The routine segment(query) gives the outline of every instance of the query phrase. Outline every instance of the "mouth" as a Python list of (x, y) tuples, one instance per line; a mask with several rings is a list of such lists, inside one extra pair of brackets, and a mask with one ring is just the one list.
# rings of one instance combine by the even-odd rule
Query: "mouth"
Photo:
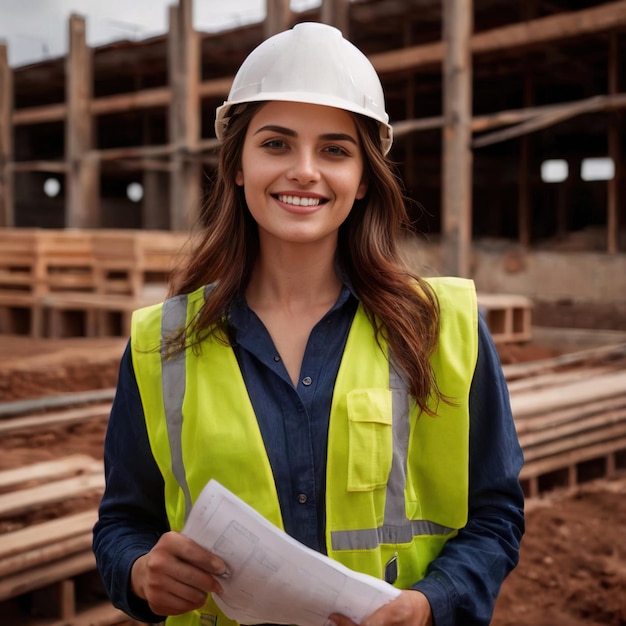
[(283, 204), (298, 207), (306, 207), (304, 208), (316, 207), (326, 203), (328, 200), (321, 197), (315, 197), (280, 194), (274, 194), (273, 197)]

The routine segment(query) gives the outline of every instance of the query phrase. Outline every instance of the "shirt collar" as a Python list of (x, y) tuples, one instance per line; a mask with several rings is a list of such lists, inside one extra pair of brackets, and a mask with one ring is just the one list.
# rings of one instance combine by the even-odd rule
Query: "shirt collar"
[[(245, 333), (250, 323), (251, 316), (255, 315), (248, 305), (244, 294), (239, 294), (234, 300), (231, 306), (229, 316), (229, 322), (236, 334), (235, 336)], [(338, 276), (342, 279), (342, 285), (340, 293), (335, 303), (331, 308), (326, 315), (333, 313), (346, 307), (348, 304), (359, 300), (348, 281), (345, 281), (341, 275)]]

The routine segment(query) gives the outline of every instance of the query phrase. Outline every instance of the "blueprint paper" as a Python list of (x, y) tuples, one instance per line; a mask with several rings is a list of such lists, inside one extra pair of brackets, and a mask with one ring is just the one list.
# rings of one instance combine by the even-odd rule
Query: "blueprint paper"
[(230, 575), (228, 579), (219, 578), (224, 593), (212, 595), (218, 606), (229, 618), (244, 624), (275, 623), (303, 626), (323, 626), (329, 615), (336, 612), (347, 616), (357, 623), (400, 594), (400, 590), (379, 579), (353, 571), (339, 563), (303, 545), (270, 523), (256, 511), (216, 481), (211, 480), (203, 490), (193, 508), (183, 530), (184, 534), (206, 549), (218, 555), (228, 564)]

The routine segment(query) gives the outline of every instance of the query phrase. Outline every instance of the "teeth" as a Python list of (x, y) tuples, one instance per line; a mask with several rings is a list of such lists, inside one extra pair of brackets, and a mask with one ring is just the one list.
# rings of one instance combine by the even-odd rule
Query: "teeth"
[(278, 195), (278, 199), (279, 201), (287, 204), (291, 204), (295, 206), (317, 206), (321, 202), (319, 198), (303, 197), (296, 196)]

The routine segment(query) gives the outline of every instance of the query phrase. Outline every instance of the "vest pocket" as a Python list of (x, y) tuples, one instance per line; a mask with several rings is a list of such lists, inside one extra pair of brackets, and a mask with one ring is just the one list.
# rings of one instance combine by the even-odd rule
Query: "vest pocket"
[(392, 395), (389, 389), (377, 388), (375, 389), (356, 389), (349, 392), (347, 398), (349, 440), (348, 445), (348, 462), (347, 491), (370, 491), (386, 485), (391, 467), (392, 459)]

